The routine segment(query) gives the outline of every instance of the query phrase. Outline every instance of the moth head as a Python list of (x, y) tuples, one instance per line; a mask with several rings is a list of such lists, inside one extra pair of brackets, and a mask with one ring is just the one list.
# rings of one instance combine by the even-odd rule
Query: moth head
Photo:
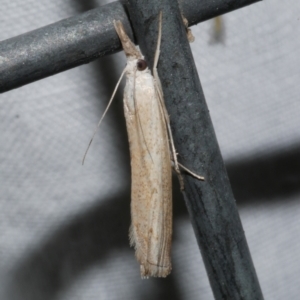
[(115, 21), (114, 19), (114, 26), (117, 33), (119, 37), (122, 44), (123, 49), (127, 57), (129, 57), (133, 59), (138, 59), (142, 58), (140, 51), (138, 51), (134, 44), (130, 39), (126, 33), (123, 25), (121, 21)]

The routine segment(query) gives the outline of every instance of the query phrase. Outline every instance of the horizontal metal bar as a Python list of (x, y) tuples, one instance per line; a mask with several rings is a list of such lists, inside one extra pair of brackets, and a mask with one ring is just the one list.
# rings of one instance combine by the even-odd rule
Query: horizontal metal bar
[[(114, 19), (121, 20), (125, 27), (127, 33), (133, 39), (130, 23), (123, 5), (121, 2), (114, 2), (75, 16), (18, 36), (4, 41), (0, 42), (0, 93), (14, 89), (35, 81), (64, 71), (77, 66), (88, 63), (102, 56), (114, 53), (122, 50), (119, 39), (114, 29), (113, 24)], [(238, 1), (234, 0), (217, 0), (213, 1), (209, 0), (180, 0), (179, 3), (182, 13), (189, 22), (192, 25), (256, 2), (259, 0), (242, 0)]]

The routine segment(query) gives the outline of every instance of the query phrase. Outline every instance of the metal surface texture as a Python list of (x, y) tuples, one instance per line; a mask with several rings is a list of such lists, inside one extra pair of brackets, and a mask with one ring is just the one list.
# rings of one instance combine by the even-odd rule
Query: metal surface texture
[(114, 18), (120, 19), (123, 23), (128, 33), (130, 34), (130, 27), (123, 7), (119, 2), (115, 2), (96, 9), (91, 10), (79, 15), (55, 23), (19, 36), (9, 39), (0, 43), (0, 92), (4, 92), (69, 69), (89, 62), (99, 57), (116, 52), (120, 50), (120, 43), (112, 23)]
[(127, 7), (140, 48), (152, 66), (157, 37), (158, 17), (159, 11), (163, 11), (163, 29), (160, 59), (158, 65), (158, 71), (162, 84), (167, 109), (170, 115), (172, 130), (179, 161), (184, 165), (198, 174), (205, 176), (204, 183), (188, 175), (184, 175), (185, 188), (184, 197), (206, 268), (215, 299), (230, 299), (259, 300), (263, 298), (246, 240), (234, 198), (210, 117), (184, 27), (180, 11), (176, 2), (169, 0), (144, 1), (128, 0)]
[[(49, 25), (13, 38), (0, 42), (0, 93), (14, 89), (35, 81), (64, 71), (77, 66), (87, 63), (102, 56), (115, 53), (121, 50), (121, 45), (114, 29), (112, 21), (117, 19), (122, 21), (130, 37), (132, 38), (130, 24), (123, 6), (122, 2), (113, 2), (108, 4), (81, 14)], [(220, 1), (201, 0), (186, 1), (180, 0), (180, 5), (182, 13), (192, 25), (256, 2), (258, 0), (254, 0), (232, 1), (234, 0)]]
[(256, 0), (252, 1), (246, 0), (216, 0), (212, 1), (202, 0), (192, 0), (188, 1), (184, 0), (179, 0), (178, 2), (180, 10), (189, 23), (189, 27), (196, 24), (218, 16), (241, 8), (263, 0)]

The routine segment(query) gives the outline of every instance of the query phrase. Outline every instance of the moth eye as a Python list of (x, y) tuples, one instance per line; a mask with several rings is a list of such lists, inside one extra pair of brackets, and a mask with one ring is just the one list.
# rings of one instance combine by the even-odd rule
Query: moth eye
[(137, 69), (140, 71), (142, 71), (146, 69), (147, 67), (147, 62), (145, 60), (141, 59), (140, 58), (137, 62)]

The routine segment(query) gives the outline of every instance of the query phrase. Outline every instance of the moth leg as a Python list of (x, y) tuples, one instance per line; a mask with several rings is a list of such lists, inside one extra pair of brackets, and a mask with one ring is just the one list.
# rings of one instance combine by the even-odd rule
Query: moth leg
[(203, 176), (199, 176), (199, 175), (193, 172), (189, 169), (187, 168), (183, 165), (179, 163), (178, 164), (180, 168), (181, 168), (188, 173), (197, 179), (198, 179), (202, 181), (206, 180), (205, 179)]
[[(177, 158), (177, 154), (174, 149), (174, 151), (171, 151), (173, 156), (173, 160), (172, 161), (174, 165), (173, 166), (174, 169), (176, 173), (178, 178), (181, 191), (185, 190), (184, 189), (184, 183), (182, 175), (179, 167), (181, 165), (178, 162)], [(174, 148), (174, 145), (172, 140), (171, 144), (173, 148)]]
[[(162, 91), (160, 90), (158, 85), (156, 85), (156, 89), (158, 96), (159, 99), (162, 116), (164, 119), (167, 129), (169, 139), (169, 143), (171, 155), (172, 157), (173, 167), (178, 177), (181, 191), (182, 190), (184, 190), (184, 183), (183, 178), (180, 171), (179, 164), (177, 158), (177, 154), (174, 142), (170, 125), (169, 117), (164, 103), (163, 98)], [(155, 83), (159, 82), (160, 83), (158, 76)]]
[[(187, 168), (183, 165), (179, 163), (178, 162), (178, 166), (183, 170), (195, 178), (202, 181), (205, 181), (205, 177), (199, 175), (195, 173), (189, 169)], [(177, 174), (178, 176), (178, 174), (175, 169), (175, 164), (173, 160), (171, 160), (172, 166)], [(180, 176), (181, 180), (183, 180), (182, 177), (180, 170), (179, 173), (180, 171)], [(180, 185), (181, 189), (182, 190), (183, 190), (181, 185)], [(181, 182), (179, 183), (181, 184)]]
[[(161, 90), (159, 90), (159, 86), (155, 86), (157, 87), (157, 91), (158, 97), (160, 101), (161, 112), (164, 119), (166, 125), (169, 138), (169, 142), (171, 155), (173, 159), (173, 167), (178, 177), (180, 185), (181, 190), (184, 190), (184, 182), (180, 171), (179, 164), (177, 158), (177, 154), (174, 142), (170, 125), (170, 122), (168, 114), (163, 100), (163, 95)], [(156, 82), (158, 81), (160, 82), (158, 77), (157, 76)]]

